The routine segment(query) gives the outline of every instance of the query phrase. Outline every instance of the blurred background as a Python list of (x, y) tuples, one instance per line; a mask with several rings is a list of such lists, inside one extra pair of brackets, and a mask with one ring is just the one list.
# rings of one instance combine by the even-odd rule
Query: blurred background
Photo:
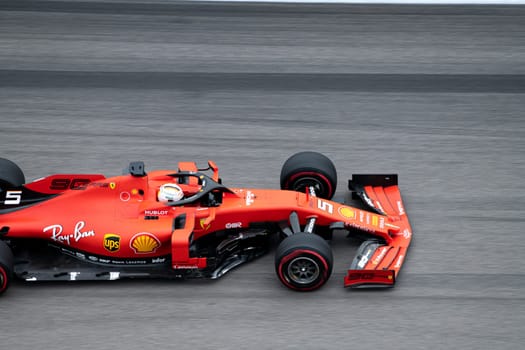
[(395, 289), (384, 291), (351, 291), (342, 288), (342, 279), (359, 244), (342, 236), (334, 238), (335, 270), (329, 283), (316, 293), (295, 293), (285, 289), (275, 277), (272, 254), (237, 269), (218, 281), (125, 281), (112, 283), (38, 284), (16, 283), (0, 301), (0, 341), (1, 349), (68, 348), (152, 348), (331, 349), (356, 346), (397, 349), (517, 349), (523, 344), (525, 271), (523, 250), (525, 143), (525, 6), (455, 6), (234, 3), (129, 0), (107, 1), (6, 1), (0, 3), (0, 156), (17, 162), (29, 180), (54, 173), (83, 172), (119, 175), (130, 161), (145, 160), (146, 169), (175, 168), (178, 161), (194, 161), (204, 166), (209, 158), (217, 162), (225, 185), (278, 188), (281, 164), (293, 153), (304, 150), (321, 151), (333, 160), (339, 172), (338, 195), (343, 196), (351, 173), (399, 173), (401, 190), (414, 233), (413, 243)]

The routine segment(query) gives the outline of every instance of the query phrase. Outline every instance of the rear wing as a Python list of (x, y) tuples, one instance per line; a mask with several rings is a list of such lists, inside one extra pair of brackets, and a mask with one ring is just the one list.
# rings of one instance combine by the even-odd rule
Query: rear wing
[(398, 178), (396, 174), (387, 175), (353, 175), (348, 184), (354, 198), (360, 198), (369, 209), (385, 217), (396, 229), (389, 232), (388, 239), (371, 238), (363, 242), (351, 264), (344, 281), (345, 287), (389, 287), (393, 286), (405, 259), (407, 250), (412, 238), (412, 233), (408, 218), (405, 211), (398, 185)]

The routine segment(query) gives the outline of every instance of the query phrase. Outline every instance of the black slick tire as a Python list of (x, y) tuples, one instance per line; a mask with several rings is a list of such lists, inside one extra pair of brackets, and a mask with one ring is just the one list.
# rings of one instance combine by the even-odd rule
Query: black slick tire
[(11, 250), (8, 245), (4, 242), (0, 240), (0, 296), (6, 291), (10, 284), (13, 274), (13, 263), (14, 259)]
[(284, 285), (290, 289), (298, 291), (312, 291), (320, 288), (327, 282), (331, 274), (333, 265), (333, 257), (331, 249), (328, 243), (321, 237), (311, 233), (298, 233), (284, 239), (277, 248), (275, 258), (275, 267), (278, 278)]
[(4, 158), (0, 158), (0, 191), (3, 191), (8, 188), (19, 187), (25, 183), (25, 177), (20, 167), (13, 162), (9, 160)]
[(301, 192), (305, 192), (307, 187), (313, 187), (317, 196), (326, 199), (331, 199), (335, 193), (337, 184), (337, 173), (334, 165), (331, 160), (321, 153), (305, 151), (293, 155), (285, 161), (281, 170), (280, 181), (281, 189)]

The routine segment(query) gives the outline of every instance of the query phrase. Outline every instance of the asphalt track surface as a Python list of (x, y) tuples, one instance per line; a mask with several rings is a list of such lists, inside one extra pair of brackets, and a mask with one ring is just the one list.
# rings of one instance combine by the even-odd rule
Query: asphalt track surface
[(338, 196), (344, 196), (347, 178), (353, 173), (399, 173), (401, 189), (414, 232), (413, 243), (395, 289), (355, 291), (342, 288), (343, 277), (358, 244), (341, 235), (334, 238), (335, 269), (329, 284), (314, 293), (295, 293), (281, 286), (275, 277), (272, 253), (215, 281), (131, 281), (42, 284), (16, 282), (0, 301), (0, 349), (345, 349), (520, 349), (525, 339), (524, 195), (525, 145), (525, 7), (461, 7), (274, 5), (96, 2), (31, 2), (3, 1), (0, 6), (0, 155), (18, 162), (29, 180), (58, 172), (96, 172), (118, 176), (130, 160), (145, 160), (147, 169), (175, 167), (179, 160), (194, 160), (203, 165), (209, 158), (217, 161), (226, 185), (276, 188), (281, 165), (288, 156), (301, 150), (316, 150), (331, 156), (339, 171)]

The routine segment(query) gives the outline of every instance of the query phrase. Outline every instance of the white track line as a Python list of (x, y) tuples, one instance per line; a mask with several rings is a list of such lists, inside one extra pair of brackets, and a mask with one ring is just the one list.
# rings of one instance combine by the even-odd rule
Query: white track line
[(320, 4), (324, 3), (335, 4), (401, 4), (419, 5), (417, 4), (426, 5), (525, 5), (525, 0), (192, 0), (199, 2), (227, 2), (276, 3), (316, 3)]

